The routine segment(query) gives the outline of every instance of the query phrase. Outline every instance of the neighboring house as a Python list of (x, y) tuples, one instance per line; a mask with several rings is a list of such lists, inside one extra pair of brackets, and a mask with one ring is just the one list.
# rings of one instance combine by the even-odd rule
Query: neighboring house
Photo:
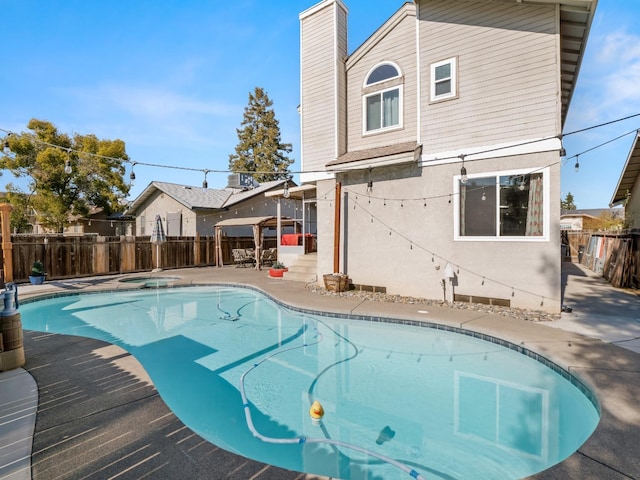
[[(153, 181), (145, 189), (130, 205), (125, 214), (135, 217), (135, 236), (151, 235), (156, 215), (160, 214), (167, 236), (196, 236), (196, 234), (211, 236), (215, 235), (215, 226), (219, 221), (233, 218), (254, 217), (276, 215), (277, 202), (270, 198), (265, 198), (265, 194), (275, 189), (283, 189), (284, 179), (246, 187), (228, 187), (224, 189), (213, 189)], [(282, 217), (295, 218), (301, 206), (294, 201), (283, 202), (281, 213)], [(253, 236), (250, 226), (238, 226), (236, 227), (225, 227), (225, 233), (229, 236)]]
[[(106, 236), (133, 235), (133, 218), (125, 215), (121, 212), (110, 214), (106, 214), (102, 208), (93, 207), (87, 217), (73, 217), (68, 226), (64, 228), (63, 234), (68, 236), (92, 234)], [(42, 229), (41, 225), (36, 226)]]
[(624, 205), (628, 224), (628, 228), (640, 229), (640, 139), (640, 131), (636, 136), (631, 147), (628, 157), (613, 195), (610, 206), (620, 205)]
[(347, 6), (340, 0), (325, 0), (301, 13), (301, 183), (316, 185), (318, 201), (318, 278), (335, 271), (334, 264), (361, 288), (383, 287), (388, 293), (442, 299), (470, 300), (559, 312), (561, 307), (560, 188), (561, 134), (595, 10), (596, 0), (521, 0), (512, 2), (477, 0), (419, 0), (405, 4), (350, 55), (347, 48)]
[(600, 219), (604, 219), (605, 216), (612, 220), (618, 220), (621, 229), (624, 222), (624, 208), (607, 208), (603, 209), (590, 209), (568, 210), (561, 210), (560, 225), (561, 230), (570, 230), (574, 231), (591, 230), (598, 224)]
[[(63, 235), (72, 236), (79, 236), (87, 234), (93, 234), (106, 236), (121, 235), (132, 235), (131, 219), (124, 216), (122, 212), (115, 213), (108, 215), (105, 213), (103, 208), (95, 207), (90, 207), (89, 215), (85, 216), (69, 215), (69, 225), (63, 229)], [(30, 231), (23, 231), (19, 233), (27, 233), (35, 235), (55, 234), (59, 233), (52, 229), (44, 227), (38, 220), (38, 213), (30, 206), (28, 218)], [(3, 201), (8, 201), (5, 192), (0, 192), (0, 198)]]

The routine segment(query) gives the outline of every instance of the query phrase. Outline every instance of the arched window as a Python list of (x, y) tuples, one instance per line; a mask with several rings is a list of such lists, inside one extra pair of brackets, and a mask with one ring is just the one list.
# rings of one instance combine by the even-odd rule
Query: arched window
[(394, 78), (399, 77), (399, 73), (395, 66), (388, 64), (382, 64), (374, 69), (367, 77), (366, 85), (370, 85), (387, 80)]
[(364, 83), (364, 96), (363, 100), (364, 112), (364, 129), (365, 133), (397, 127), (401, 126), (402, 86), (403, 79), (397, 66), (389, 62), (376, 65), (368, 74)]

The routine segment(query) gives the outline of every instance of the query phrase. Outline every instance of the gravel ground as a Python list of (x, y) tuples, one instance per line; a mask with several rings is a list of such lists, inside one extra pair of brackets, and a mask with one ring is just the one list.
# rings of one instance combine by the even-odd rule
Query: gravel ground
[(441, 300), (436, 300), (413, 297), (408, 297), (377, 292), (371, 292), (355, 290), (351, 290), (339, 293), (327, 290), (315, 284), (308, 284), (307, 289), (315, 293), (322, 295), (336, 296), (366, 299), (371, 301), (382, 302), (425, 305), (436, 305), (436, 306), (462, 310), (472, 310), (480, 312), (496, 314), (504, 316), (528, 321), (543, 322), (560, 320), (560, 314), (553, 314), (541, 311), (488, 305), (475, 303), (457, 302), (445, 302)]

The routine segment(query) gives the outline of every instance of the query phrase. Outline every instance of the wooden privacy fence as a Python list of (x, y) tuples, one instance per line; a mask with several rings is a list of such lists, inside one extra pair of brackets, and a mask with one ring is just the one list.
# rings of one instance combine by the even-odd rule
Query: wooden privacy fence
[(614, 286), (620, 288), (639, 288), (640, 268), (640, 233), (635, 231), (630, 233), (618, 234), (579, 232), (568, 232), (568, 238), (572, 260), (577, 261), (591, 270), (603, 276)]
[[(33, 235), (13, 235), (11, 239), (13, 246), (13, 280), (18, 283), (27, 281), (34, 261), (39, 260), (43, 262), (48, 280), (76, 277), (129, 273), (153, 270), (158, 265), (164, 269), (206, 266), (216, 266), (215, 236), (177, 237), (167, 237), (166, 241), (159, 246), (160, 258), (156, 259), (156, 247), (150, 243), (150, 236), (98, 236), (94, 235), (76, 236), (50, 235), (45, 236)], [(253, 248), (253, 238), (237, 237), (222, 237), (222, 255), (224, 264), (232, 263), (232, 248)], [(272, 242), (265, 239), (265, 249)], [(271, 240), (275, 246), (275, 239)]]

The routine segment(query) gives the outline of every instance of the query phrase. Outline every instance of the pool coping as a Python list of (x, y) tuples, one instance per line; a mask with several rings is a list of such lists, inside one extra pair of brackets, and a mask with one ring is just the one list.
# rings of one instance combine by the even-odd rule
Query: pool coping
[[(262, 278), (259, 272), (234, 272), (234, 280), (212, 280), (216, 275), (208, 275), (204, 278), (192, 269), (182, 270), (183, 281), (163, 288), (191, 285), (222, 285), (247, 287), (259, 291), (286, 307), (306, 312), (321, 311), (326, 314), (347, 315), (353, 318), (365, 317), (382, 318), (400, 322), (434, 323), (435, 327), (462, 329), (480, 337), (495, 338), (544, 358), (576, 378), (596, 394), (600, 406), (601, 420), (593, 434), (578, 451), (562, 462), (528, 478), (543, 479), (578, 478), (619, 479), (640, 477), (640, 465), (635, 446), (640, 443), (637, 401), (640, 396), (640, 355), (604, 342), (532, 322), (526, 322), (478, 312), (450, 311), (429, 306), (429, 317), (425, 319), (423, 314), (415, 311), (416, 305), (383, 304), (335, 296), (324, 296), (309, 292), (304, 286), (281, 280), (274, 281)], [(105, 285), (95, 291), (123, 291), (123, 288), (109, 288)], [(46, 294), (31, 296), (41, 299)]]

